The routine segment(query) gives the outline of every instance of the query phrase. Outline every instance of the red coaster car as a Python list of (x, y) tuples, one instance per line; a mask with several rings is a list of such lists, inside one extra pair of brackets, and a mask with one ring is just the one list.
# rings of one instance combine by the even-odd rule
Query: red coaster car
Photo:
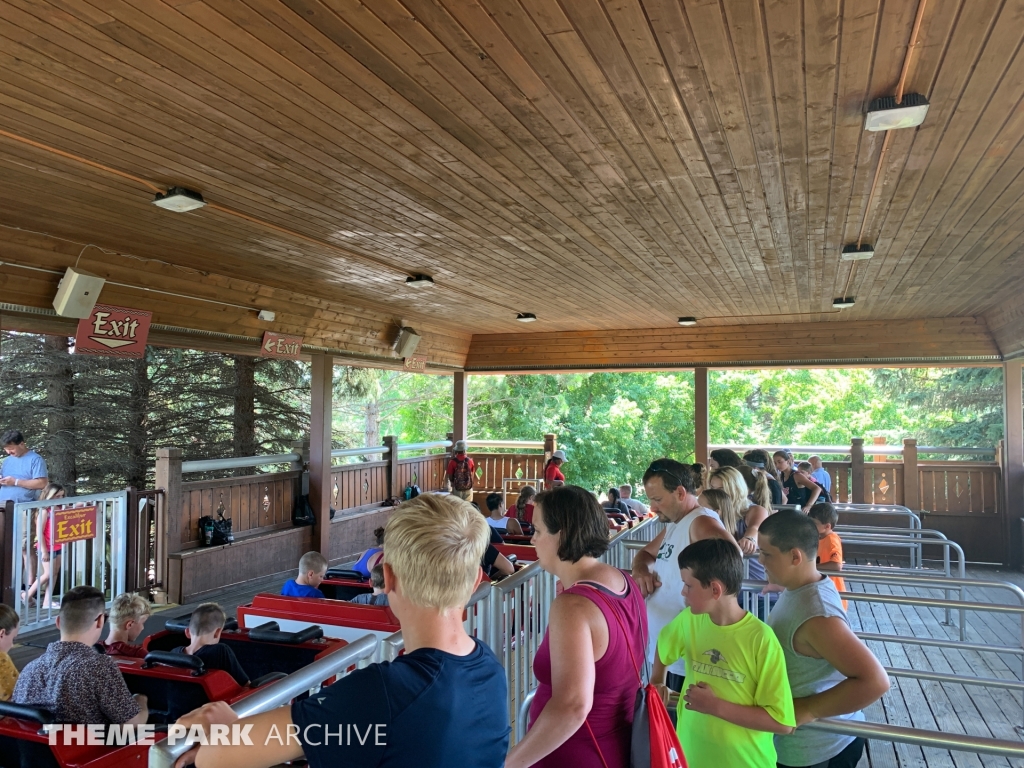
[(338, 600), (349, 600), (358, 595), (372, 592), (372, 587), (369, 578), (362, 576), (359, 572), (348, 569), (331, 568), (327, 571), (325, 580), (321, 584), (319, 588), (326, 598)]
[[(327, 599), (291, 597), (271, 594), (257, 594), (249, 605), (238, 607), (238, 621), (244, 627), (256, 627), (268, 621), (277, 622), (284, 631), (300, 632), (312, 624), (322, 628), (325, 637), (353, 641), (369, 633), (383, 640), (401, 629), (397, 619), (388, 607), (362, 605)], [(245, 661), (239, 656), (240, 663), (245, 667)]]
[(514, 556), (513, 562), (524, 564), (533, 562), (537, 560), (536, 547), (520, 544), (504, 543), (494, 545), (497, 550), (503, 555), (510, 559)]

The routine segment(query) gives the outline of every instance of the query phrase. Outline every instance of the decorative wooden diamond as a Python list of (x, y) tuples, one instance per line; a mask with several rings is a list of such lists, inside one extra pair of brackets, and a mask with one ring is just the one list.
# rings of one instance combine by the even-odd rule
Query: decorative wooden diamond
[(956, 480), (955, 487), (956, 496), (959, 498), (962, 494), (963, 490), (960, 483), (960, 479), (959, 476)]
[(890, 486), (887, 482), (884, 475), (883, 475), (881, 480), (878, 486), (878, 488), (884, 496), (889, 491)]

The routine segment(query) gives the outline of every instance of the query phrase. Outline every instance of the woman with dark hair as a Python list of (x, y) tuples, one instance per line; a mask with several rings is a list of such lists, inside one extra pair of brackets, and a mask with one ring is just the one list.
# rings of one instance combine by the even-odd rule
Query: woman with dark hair
[(519, 495), (514, 506), (509, 511), (507, 516), (516, 518), (519, 522), (521, 526), (529, 526), (529, 529), (532, 533), (532, 522), (534, 507), (534, 500), (537, 494), (537, 490), (533, 486), (527, 485), (520, 490)]
[(622, 517), (625, 522), (636, 517), (634, 513), (621, 500), (621, 496), (617, 488), (608, 488), (607, 497), (608, 500), (604, 506), (605, 509)]
[(765, 472), (771, 495), (771, 505), (783, 504), (783, 495), (781, 482), (771, 457), (765, 449), (754, 449), (746, 452), (743, 456), (744, 463), (753, 469)]
[(505, 768), (523, 768), (536, 765), (545, 768), (628, 768), (634, 703), (639, 684), (637, 668), (642, 670), (647, 639), (646, 609), (638, 587), (631, 577), (597, 559), (608, 549), (607, 519), (593, 494), (578, 486), (565, 486), (538, 494), (536, 501), (533, 541), (541, 567), (559, 579), (565, 588), (551, 605), (548, 630), (537, 652), (533, 669), (539, 685), (531, 708), (529, 731), (508, 755)]
[(778, 450), (773, 455), (774, 464), (780, 475), (782, 485), (787, 497), (787, 503), (799, 505), (806, 514), (816, 501), (823, 489), (807, 475), (796, 469), (792, 453), (787, 450)]
[(560, 469), (561, 465), (566, 462), (566, 454), (561, 450), (555, 450), (552, 455), (545, 465), (544, 472), (545, 489), (549, 489), (565, 485), (565, 478)]
[(712, 470), (724, 467), (731, 467), (738, 468), (743, 462), (739, 455), (734, 450), (723, 448), (710, 451), (709, 457), (708, 468)]

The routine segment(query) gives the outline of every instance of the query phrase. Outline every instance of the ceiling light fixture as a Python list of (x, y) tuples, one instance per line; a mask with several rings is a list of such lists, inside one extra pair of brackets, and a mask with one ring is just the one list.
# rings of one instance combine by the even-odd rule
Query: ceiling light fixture
[(165, 194), (157, 193), (153, 202), (157, 206), (170, 211), (181, 213), (197, 209), (207, 205), (200, 193), (180, 187), (172, 187)]
[(697, 319), (694, 317), (679, 317), (677, 322), (681, 326), (693, 326), (697, 324)]
[(415, 275), (408, 277), (405, 282), (407, 286), (414, 287), (422, 287), (433, 286), (434, 284), (432, 277), (422, 274), (415, 274)]
[(526, 323), (535, 322), (537, 319), (535, 315), (531, 313), (519, 313), (516, 318), (518, 321)]
[(889, 130), (916, 127), (922, 124), (928, 112), (929, 102), (925, 96), (913, 93), (903, 95), (902, 101), (897, 101), (897, 96), (888, 96), (875, 99), (870, 103), (866, 117), (865, 130), (870, 131), (885, 131)]
[(273, 322), (276, 318), (276, 314), (274, 311), (266, 310), (260, 310), (258, 314), (258, 319), (262, 321)]
[(841, 309), (853, 307), (855, 303), (854, 297), (841, 297), (833, 299), (833, 308), (837, 309)]
[(843, 247), (841, 257), (841, 261), (854, 261), (871, 259), (874, 255), (874, 246), (865, 244), (859, 246), (855, 244), (850, 244)]

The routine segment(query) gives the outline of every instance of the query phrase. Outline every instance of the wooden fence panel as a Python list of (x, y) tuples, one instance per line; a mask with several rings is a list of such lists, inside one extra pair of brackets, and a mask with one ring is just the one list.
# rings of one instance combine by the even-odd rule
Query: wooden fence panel
[(832, 488), (831, 495), (834, 500), (840, 502), (848, 502), (850, 498), (850, 462), (823, 462), (823, 467), (828, 473), (832, 480)]
[(1008, 555), (1004, 526), (1004, 514), (999, 501), (999, 488), (1001, 480), (1001, 468), (994, 463), (974, 462), (926, 462), (918, 465), (922, 509), (926, 512), (925, 527), (938, 529), (963, 547), (969, 560), (985, 562), (1005, 562)]
[(388, 461), (379, 461), (344, 465), (332, 468), (332, 497), (331, 506), (337, 510), (343, 510), (384, 501), (387, 496), (387, 473)]
[(291, 524), (294, 498), (298, 491), (301, 473), (295, 470), (280, 473), (182, 483), (182, 507), (179, 511), (182, 548), (188, 549), (198, 546), (200, 537), (199, 521), (202, 516), (216, 516), (220, 513), (231, 519), (233, 532), (236, 536), (277, 529)]
[(903, 465), (889, 462), (870, 462), (865, 464), (865, 501), (868, 503), (890, 505), (903, 503)]
[(523, 482), (514, 485), (522, 485), (543, 477), (544, 456), (540, 454), (471, 454), (476, 466), (474, 490), (480, 492), (486, 491), (497, 492), (502, 491), (502, 484), (505, 479), (519, 480)]

